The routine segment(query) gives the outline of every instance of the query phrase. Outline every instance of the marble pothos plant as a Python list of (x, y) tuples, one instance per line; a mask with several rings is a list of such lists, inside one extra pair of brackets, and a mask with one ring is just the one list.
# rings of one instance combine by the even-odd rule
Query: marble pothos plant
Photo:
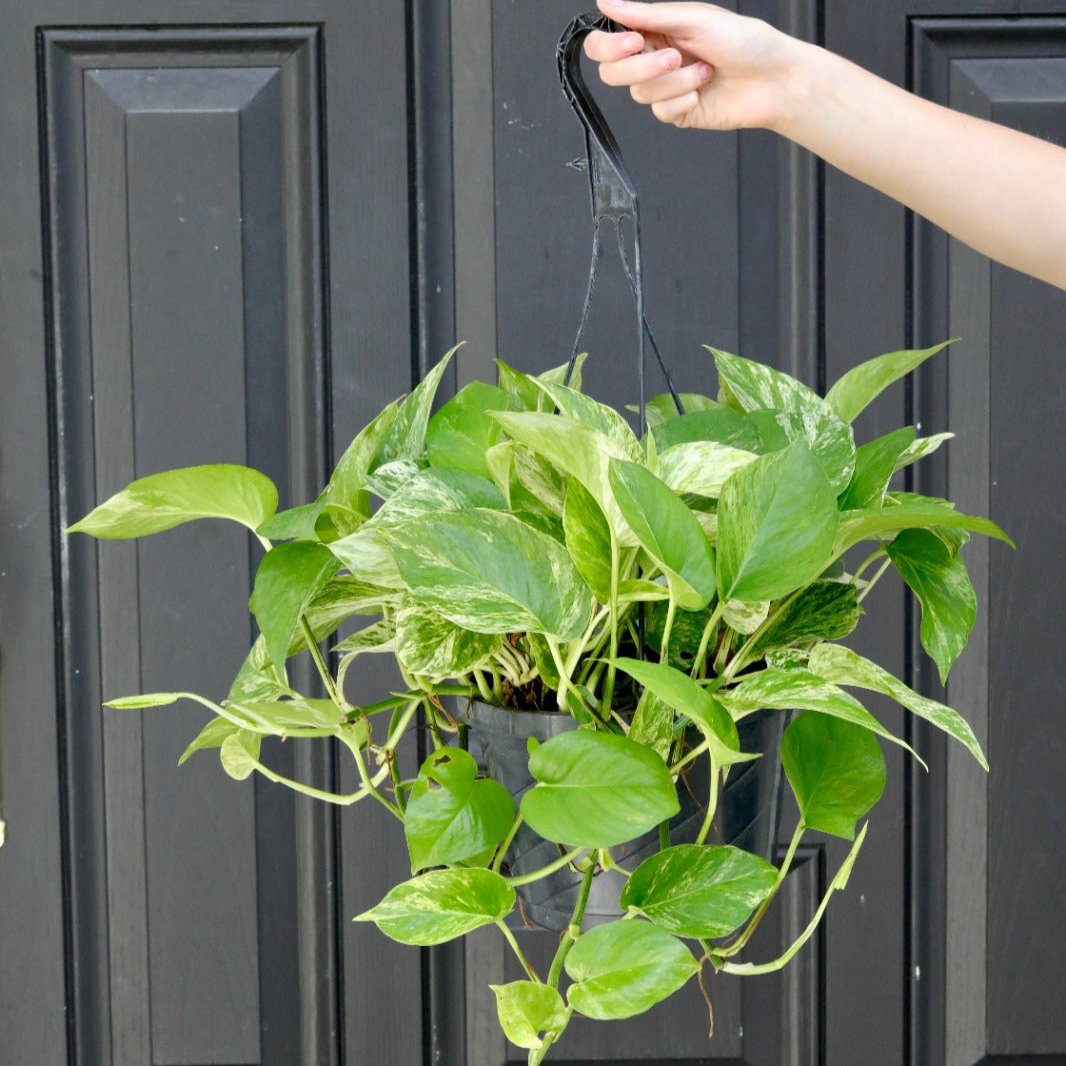
[[(856, 693), (881, 693), (958, 741), (987, 769), (979, 742), (959, 712), (922, 695), (843, 643), (860, 621), (863, 603), (887, 573), (895, 570), (922, 604), (921, 642), (944, 678), (965, 645), (977, 608), (962, 552), (971, 532), (1008, 540), (992, 521), (964, 514), (948, 501), (895, 490), (893, 476), (938, 448), (951, 434), (920, 438), (910, 426), (856, 446), (851, 423), (884, 390), (939, 349), (882, 355), (849, 371), (824, 397), (768, 366), (711, 349), (718, 376), (717, 398), (685, 393), (683, 415), (663, 396), (649, 404), (649, 431), (639, 440), (625, 415), (588, 397), (557, 370), (534, 378), (500, 363), (498, 384), (472, 382), (431, 413), (448, 356), (406, 397), (387, 406), (350, 444), (318, 499), (280, 511), (272, 481), (243, 465), (208, 465), (156, 473), (130, 484), (70, 528), (102, 539), (149, 536), (194, 519), (223, 518), (249, 528), (262, 550), (249, 606), (262, 632), (222, 698), (175, 692), (111, 699), (109, 707), (138, 709), (194, 699), (212, 716), (181, 757), (216, 748), (226, 773), (240, 780), (255, 774), (332, 804), (378, 803), (401, 824), (414, 875), (359, 918), (406, 945), (435, 945), (494, 923), (518, 955), (526, 979), (493, 987), (504, 1032), (538, 1064), (575, 1014), (603, 1020), (635, 1016), (678, 990), (704, 968), (743, 976), (782, 968), (812, 935), (834, 891), (843, 889), (867, 831), (863, 820), (885, 788), (884, 742), (910, 748), (866, 710)], [(743, 850), (706, 843), (719, 793), (734, 766), (758, 758), (781, 759), (800, 816), (781, 867)], [(578, 724), (531, 751), (532, 787), (519, 804), (465, 751), (466, 730), (453, 708), (469, 697), (498, 706), (501, 715), (556, 708)], [(855, 842), (804, 933), (775, 960), (748, 960), (748, 942), (782, 885), (802, 837), (813, 830)], [(607, 849), (665, 824), (678, 810), (678, 776), (697, 759), (709, 760), (711, 785), (697, 842), (663, 848), (625, 874), (616, 920), (583, 929), (583, 903), (598, 869), (620, 866)], [(582, 873), (582, 892), (548, 973), (536, 973), (507, 924), (520, 886), (566, 866)], [(338, 741), (354, 761), (360, 787), (344, 795), (279, 775), (261, 750), (264, 736)], [(736, 723), (766, 708), (795, 713), (778, 752), (741, 752)], [(555, 860), (533, 874), (512, 875), (507, 851), (522, 820), (558, 848)], [(403, 683), (394, 694), (367, 693), (360, 681), (361, 658), (375, 653), (393, 656)], [(406, 734), (424, 725), (432, 750), (415, 777), (405, 777), (396, 753)], [(289, 661), (310, 654), (322, 688), (298, 693), (290, 682)]]

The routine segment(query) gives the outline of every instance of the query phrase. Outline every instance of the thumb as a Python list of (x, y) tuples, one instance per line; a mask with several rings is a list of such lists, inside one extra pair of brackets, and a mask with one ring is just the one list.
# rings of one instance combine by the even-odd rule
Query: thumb
[(596, 0), (601, 12), (630, 29), (683, 37), (692, 35), (697, 29), (701, 13), (705, 15), (710, 5), (699, 3), (648, 3), (631, 0)]

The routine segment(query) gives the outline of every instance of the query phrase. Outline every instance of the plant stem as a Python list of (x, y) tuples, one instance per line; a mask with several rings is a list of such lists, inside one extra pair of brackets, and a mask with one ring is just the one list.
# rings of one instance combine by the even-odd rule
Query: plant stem
[(587, 849), (579, 847), (567, 852), (551, 863), (531, 873), (507, 878), (508, 883), (514, 888), (540, 879), (573, 862), (577, 856)]
[(530, 963), (528, 959), (520, 947), (512, 932), (506, 924), (505, 920), (499, 919), (495, 924), (500, 928), (523, 968), (530, 980), (539, 983), (543, 983)]
[(741, 647), (722, 675), (726, 681), (732, 680), (740, 670), (747, 665), (747, 657), (750, 651), (754, 648), (765, 633), (791, 603), (810, 587), (806, 586), (790, 594), (782, 600), (775, 610), (770, 611), (766, 619)]
[[(371, 778), (358, 743), (352, 742), (342, 733), (339, 738), (351, 752), (355, 761), (359, 775), (364, 787), (376, 801), (382, 805), (400, 821), (404, 820), (403, 813), (398, 806), (392, 803), (384, 796), (380, 792)], [(390, 772), (387, 767), (386, 775)]]
[(723, 958), (735, 955), (748, 943), (783, 884), (793, 861), (797, 849), (806, 827), (801, 819), (792, 838), (786, 855), (778, 872), (777, 878), (769, 893), (750, 920), (747, 926), (735, 942), (722, 949), (716, 949), (715, 954)]
[(694, 678), (701, 674), (705, 667), (707, 654), (711, 639), (716, 630), (724, 609), (724, 602), (720, 601), (713, 610), (702, 635), (700, 644), (695, 658), (691, 675)]
[(857, 596), (857, 602), (861, 604), (892, 564), (892, 559), (888, 557), (875, 574), (869, 581), (864, 589), (859, 592)]
[(876, 551), (872, 552), (860, 565), (852, 576), (852, 584), (857, 584), (865, 570), (879, 558), (886, 553), (884, 547), (879, 547)]
[(704, 844), (712, 826), (717, 804), (719, 787), (719, 771), (714, 759), (713, 753), (710, 753), (710, 785), (707, 810), (703, 824), (696, 840), (696, 844), (700, 845)]
[(665, 621), (660, 654), (660, 662), (666, 666), (669, 662), (669, 642), (676, 612), (676, 600), (671, 592), (668, 604), (667, 613)]
[(581, 925), (587, 905), (593, 877), (596, 870), (596, 864), (591, 862), (585, 871), (579, 895), (569, 924), (550, 967), (547, 983), (550, 987), (558, 989), (564, 963), (571, 948), (581, 934)]
[(558, 641), (553, 637), (548, 636), (546, 640), (552, 656), (553, 661), (560, 676), (560, 681), (557, 695), (560, 706), (564, 709), (568, 709), (567, 695), (572, 683), (561, 653)]
[(299, 623), (314, 662), (329, 696), (341, 713), (345, 713), (348, 706), (342, 698), (337, 688), (334, 680), (322, 656), (320, 647), (314, 637), (313, 632), (305, 616), (301, 614)]
[(522, 813), (519, 811), (516, 815), (514, 822), (500, 846), (490, 868), (495, 872), (499, 872), (506, 853), (513, 842), (519, 828), (523, 821)]
[(472, 672), (476, 682), (481, 697), (485, 703), (489, 704), (493, 703), (492, 693), (487, 684), (483, 674), (479, 669), (475, 668)]
[(613, 699), (616, 671), (615, 661), (618, 655), (619, 641), (618, 590), (620, 579), (620, 549), (615, 532), (611, 528), (611, 584), (609, 608), (610, 612), (610, 657), (601, 705), (601, 718), (605, 720), (609, 717)]

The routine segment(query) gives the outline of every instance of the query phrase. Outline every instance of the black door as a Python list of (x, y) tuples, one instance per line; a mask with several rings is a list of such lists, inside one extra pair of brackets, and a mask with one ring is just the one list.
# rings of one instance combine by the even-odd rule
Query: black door
[[(490, 933), (422, 955), (349, 920), (406, 873), (396, 829), (359, 808), (338, 817), (258, 781), (237, 786), (206, 759), (174, 766), (199, 718), (179, 708), (128, 716), (99, 710), (103, 697), (146, 689), (223, 690), (253, 635), (241, 603), (255, 557), (239, 534), (205, 527), (134, 547), (65, 540), (61, 528), (132, 477), (187, 462), (246, 461), (269, 472), (288, 503), (308, 499), (353, 431), (457, 339), (468, 339), (457, 377), (489, 376), (494, 355), (535, 370), (563, 360), (577, 322), (590, 240), (584, 177), (566, 166), (583, 148), (554, 78), (554, 39), (579, 7), (559, 0), (260, 0), (0, 2), (0, 323), (0, 818), (0, 1065), (363, 1064), (497, 1066), (522, 1059), (499, 1035), (488, 985), (509, 971), (502, 943)], [(1019, 551), (970, 556), (984, 610), (949, 695), (975, 725), (994, 766), (987, 779), (918, 728), (912, 738), (933, 766), (928, 778), (889, 752), (891, 779), (848, 891), (836, 897), (825, 929), (784, 978), (714, 981), (715, 1039), (696, 988), (634, 1023), (571, 1028), (555, 1061), (948, 1066), (1066, 1062), (1066, 994), (1056, 953), (1066, 935), (1061, 840), (1066, 836), (1056, 760), (1066, 750), (1060, 646), (1066, 627), (1052, 568), (1066, 543), (1058, 486), (1066, 469), (1058, 418), (1066, 305), (1062, 294), (984, 261), (871, 192), (763, 134), (703, 136), (662, 128), (618, 94), (600, 94), (642, 194), (649, 316), (682, 387), (707, 389), (712, 373), (702, 342), (768, 361), (820, 385), (877, 352), (961, 335), (949, 362), (883, 399), (860, 428), (870, 435), (909, 421), (960, 435), (918, 487), (992, 515), (1019, 540)], [(752, 1), (741, 6), (940, 101), (1066, 142), (1066, 3), (1056, 0)], [(588, 342), (590, 391), (617, 403), (634, 396), (631, 319), (620, 268), (604, 259)], [(872, 607), (860, 649), (927, 689), (911, 607), (897, 590)], [(831, 841), (809, 847), (759, 955), (803, 927), (842, 851)], [(336, 772), (327, 751), (290, 745), (273, 756), (303, 778), (329, 783)], [(528, 933), (530, 953), (550, 951), (549, 934)]]

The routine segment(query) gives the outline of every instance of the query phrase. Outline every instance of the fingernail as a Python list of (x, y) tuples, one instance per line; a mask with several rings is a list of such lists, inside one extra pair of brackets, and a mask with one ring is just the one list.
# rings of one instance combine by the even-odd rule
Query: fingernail
[(621, 7), (625, 5), (625, 0), (602, 0), (605, 6)]
[(698, 68), (697, 77), (702, 81), (708, 80), (713, 73), (713, 69), (708, 63), (699, 63)]

